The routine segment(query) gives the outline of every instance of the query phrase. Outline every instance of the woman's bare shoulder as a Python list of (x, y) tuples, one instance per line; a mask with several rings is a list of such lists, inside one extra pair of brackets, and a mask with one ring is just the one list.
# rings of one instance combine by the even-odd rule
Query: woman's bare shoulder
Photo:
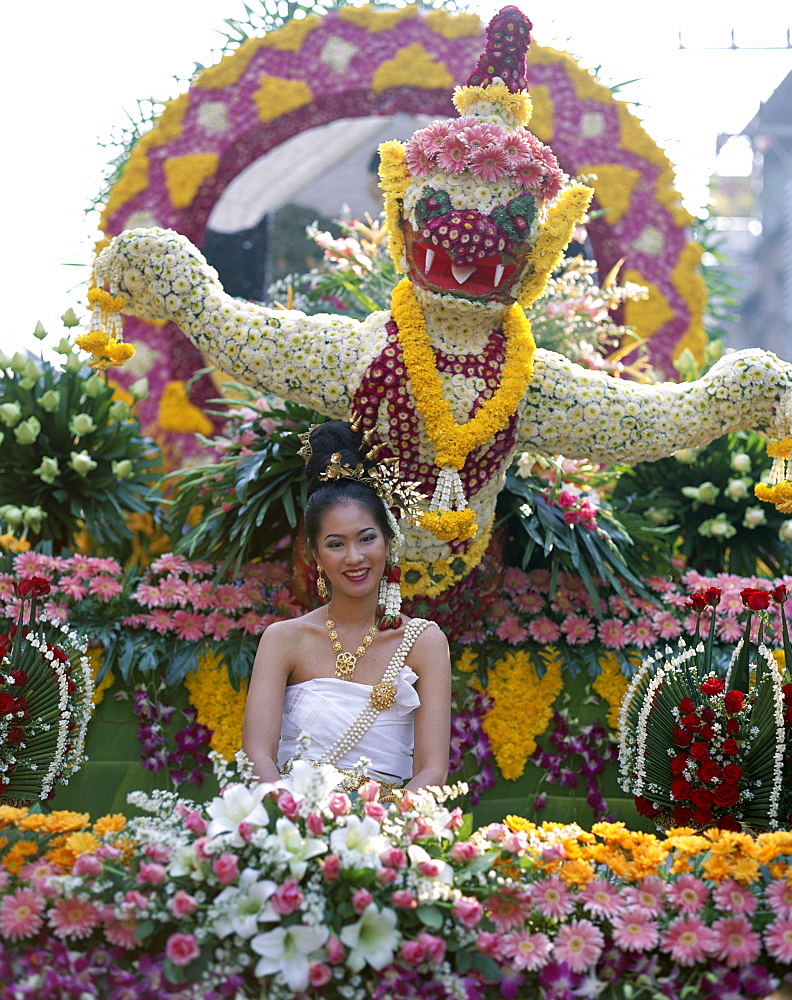
[(304, 638), (311, 634), (319, 620), (314, 613), (309, 613), (303, 616), (280, 620), (270, 623), (262, 634), (260, 642), (266, 645), (276, 645), (299, 642)]
[[(449, 644), (444, 632), (435, 622), (430, 622), (417, 637), (412, 648), (420, 655), (435, 656), (440, 655), (448, 657)], [(405, 630), (408, 624), (416, 619), (403, 616)]]

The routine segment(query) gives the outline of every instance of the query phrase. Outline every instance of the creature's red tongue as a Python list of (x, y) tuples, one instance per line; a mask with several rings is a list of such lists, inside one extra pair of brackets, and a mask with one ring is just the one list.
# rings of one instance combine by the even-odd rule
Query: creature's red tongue
[(511, 292), (520, 262), (509, 254), (498, 253), (482, 258), (474, 264), (462, 263), (456, 264), (453, 259), (445, 250), (419, 238), (411, 231), (405, 242), (410, 275), (417, 284), (429, 290), (455, 293), (465, 298), (501, 301), (511, 301), (514, 297)]

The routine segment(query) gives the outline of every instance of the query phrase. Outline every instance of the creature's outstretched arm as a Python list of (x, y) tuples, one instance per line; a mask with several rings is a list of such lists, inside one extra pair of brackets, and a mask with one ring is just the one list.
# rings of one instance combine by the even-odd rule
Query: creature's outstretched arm
[(726, 433), (742, 429), (767, 430), (771, 436), (781, 438), (790, 434), (787, 414), (792, 414), (792, 365), (762, 350), (744, 350), (725, 356), (700, 379), (689, 383), (637, 384), (583, 368), (554, 353), (538, 349), (535, 356), (534, 375), (528, 387), (520, 432), (520, 446), (524, 449), (607, 463), (631, 463), (662, 458), (684, 448), (700, 446)]
[(168, 229), (138, 229), (122, 232), (98, 255), (94, 270), (96, 285), (107, 285), (111, 292), (124, 298), (123, 312), (151, 321), (173, 321), (221, 370), (244, 384), (308, 405), (334, 418), (347, 417), (353, 393), (372, 357), (385, 345), (385, 322), (380, 314), (374, 314), (363, 323), (335, 315), (308, 316), (296, 310), (277, 310), (226, 295), (214, 269), (186, 238)]

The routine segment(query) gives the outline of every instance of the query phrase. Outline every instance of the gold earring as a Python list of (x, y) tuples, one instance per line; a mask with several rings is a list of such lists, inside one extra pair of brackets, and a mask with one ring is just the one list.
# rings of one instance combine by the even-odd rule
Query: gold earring
[(328, 591), (326, 583), (323, 576), (323, 570), (320, 564), (317, 564), (318, 571), (317, 586), (317, 590), (320, 597), (324, 601), (327, 597)]

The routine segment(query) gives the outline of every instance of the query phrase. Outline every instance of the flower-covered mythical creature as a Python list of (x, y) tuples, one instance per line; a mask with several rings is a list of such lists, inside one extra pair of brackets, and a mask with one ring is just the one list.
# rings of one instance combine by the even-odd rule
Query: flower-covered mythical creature
[(217, 366), (237, 380), (313, 407), (335, 419), (357, 414), (399, 460), (401, 473), (432, 497), (431, 510), (420, 525), (404, 526), (406, 567), (421, 567), (436, 594), (466, 578), (484, 555), (504, 474), (517, 450), (541, 451), (594, 461), (631, 463), (659, 458), (743, 428), (766, 429), (783, 438), (792, 408), (792, 366), (769, 353), (751, 349), (726, 356), (697, 382), (640, 385), (579, 367), (558, 354), (536, 349), (522, 308), (539, 297), (588, 207), (592, 190), (565, 178), (551, 150), (525, 127), (533, 110), (524, 77), (531, 22), (515, 7), (504, 7), (487, 26), (487, 47), (467, 84), (453, 93), (458, 118), (435, 122), (417, 131), (407, 143), (387, 142), (380, 147), (380, 178), (385, 197), (390, 251), (404, 278), (394, 291), (390, 313), (376, 311), (363, 321), (337, 315), (313, 315), (241, 301), (226, 295), (215, 272), (189, 240), (168, 229), (134, 229), (121, 233), (97, 256), (95, 282), (124, 299), (123, 311), (153, 321), (173, 321)]

